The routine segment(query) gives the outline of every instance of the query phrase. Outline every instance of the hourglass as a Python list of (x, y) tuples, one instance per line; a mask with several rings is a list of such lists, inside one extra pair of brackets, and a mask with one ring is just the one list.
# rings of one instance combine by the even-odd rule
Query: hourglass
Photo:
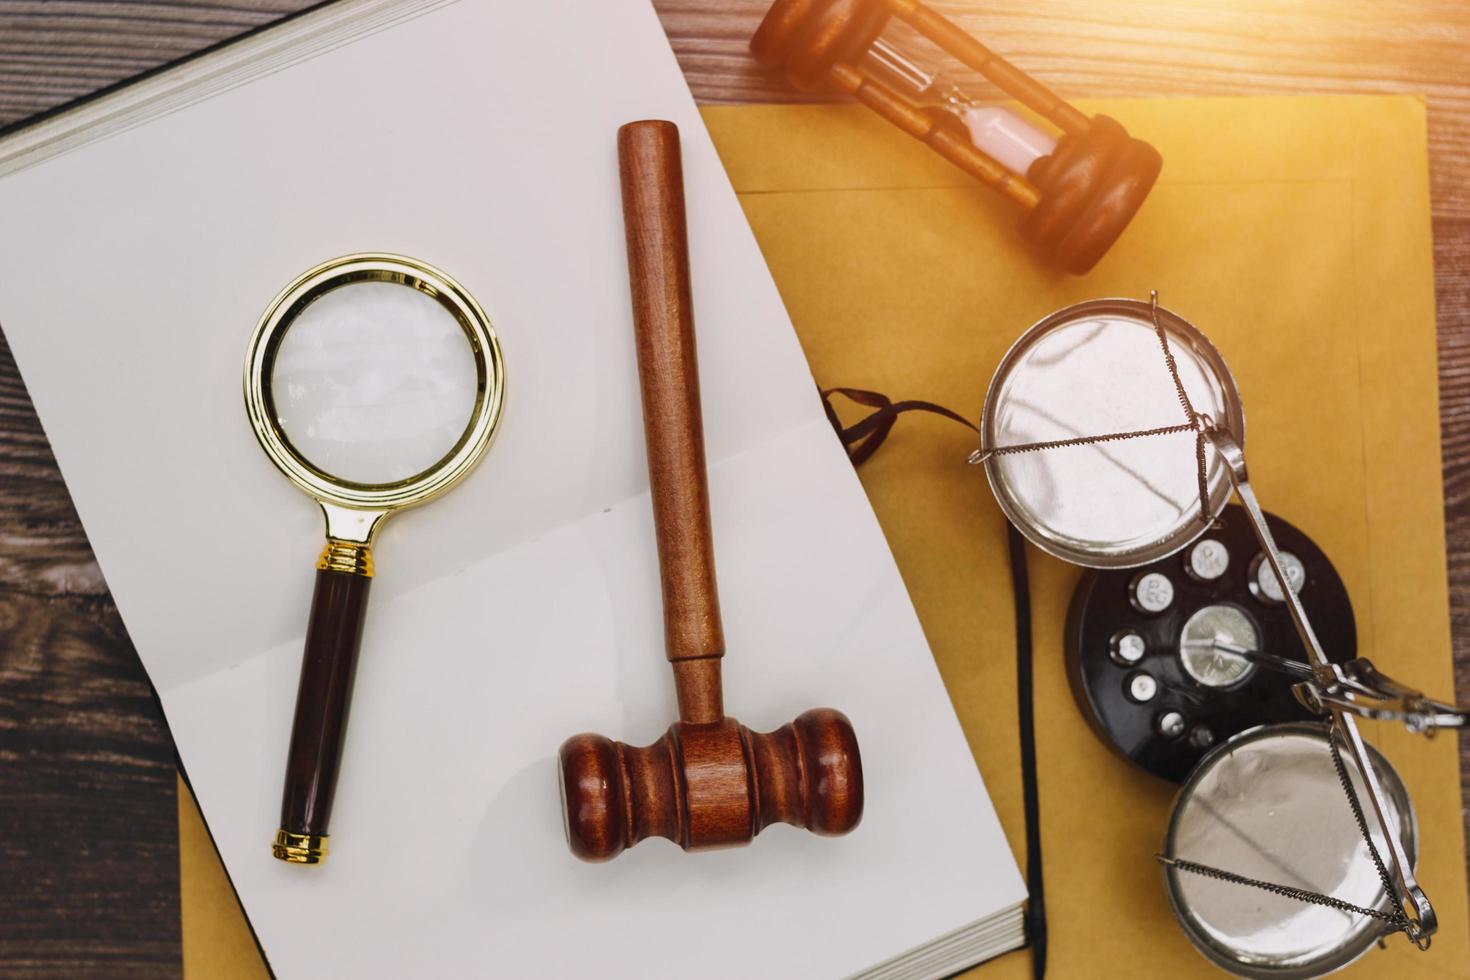
[[(1090, 118), (917, 0), (776, 0), (750, 42), (752, 51), (761, 63), (782, 69), (787, 80), (802, 91), (836, 90), (852, 97), (969, 174), (1026, 209), (1019, 230), (1049, 262), (1073, 274), (1085, 274), (1100, 260), (1135, 215), (1158, 177), (1163, 161), (1153, 146), (1130, 136), (1119, 122), (1101, 114)], [(895, 18), (959, 62), (976, 71), (1057, 131), (1055, 136), (1007, 108), (975, 101), (928, 63), (929, 59), (888, 29)]]

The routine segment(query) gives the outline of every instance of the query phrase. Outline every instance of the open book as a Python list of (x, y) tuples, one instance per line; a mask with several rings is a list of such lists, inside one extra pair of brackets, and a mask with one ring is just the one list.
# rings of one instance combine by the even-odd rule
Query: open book
[[(471, 976), (938, 977), (1021, 944), (1023, 885), (878, 524), (827, 423), (792, 327), (651, 8), (638, 0), (518, 3), (360, 0), (332, 5), (20, 133), (0, 145), (2, 324), (119, 607), (157, 690), (207, 822), (270, 964), (280, 977)], [(239, 375), (252, 325), (279, 288), (318, 261), (360, 249), (403, 252), (448, 270), (487, 308), (503, 347), (508, 381), (504, 422), (486, 460), (454, 494), (395, 520), (382, 536), (326, 865), (301, 869), (270, 857), (321, 517), (258, 450), (241, 403)], [(646, 745), (673, 717), (645, 468), (615, 152), (617, 126), (644, 117), (671, 118), (682, 131), (716, 554), (727, 637), (726, 702), (744, 724), (765, 731), (820, 703), (849, 715), (862, 745), (868, 808), (855, 833), (832, 840), (777, 826), (739, 851), (685, 854), (663, 841), (646, 842), (604, 866), (578, 863), (561, 837), (554, 753), (565, 736), (590, 729)]]

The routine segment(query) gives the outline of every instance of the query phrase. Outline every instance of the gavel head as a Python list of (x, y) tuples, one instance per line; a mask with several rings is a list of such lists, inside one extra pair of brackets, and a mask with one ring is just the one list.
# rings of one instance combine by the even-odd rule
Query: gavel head
[(844, 835), (858, 824), (863, 810), (863, 781), (858, 745), (850, 721), (839, 711), (823, 708), (805, 712), (793, 722), (769, 733), (754, 733), (730, 717), (711, 724), (675, 723), (662, 738), (647, 747), (634, 747), (594, 734), (575, 735), (562, 745), (559, 755), (564, 822), (569, 845), (576, 856), (592, 862), (606, 860), (649, 836), (669, 838), (688, 850), (744, 845), (770, 823), (789, 823), (821, 835)]

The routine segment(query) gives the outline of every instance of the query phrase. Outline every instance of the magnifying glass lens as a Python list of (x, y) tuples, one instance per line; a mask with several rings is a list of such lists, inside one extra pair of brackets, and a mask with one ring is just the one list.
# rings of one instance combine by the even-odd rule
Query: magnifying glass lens
[(388, 484), (406, 480), (429, 469), (450, 454), (465, 433), (475, 412), (478, 378), (475, 350), (462, 325), (444, 305), (423, 291), (393, 282), (355, 282), (331, 289), (302, 309), (281, 338), (270, 379), (276, 423), (302, 459), (332, 479), (361, 484)]

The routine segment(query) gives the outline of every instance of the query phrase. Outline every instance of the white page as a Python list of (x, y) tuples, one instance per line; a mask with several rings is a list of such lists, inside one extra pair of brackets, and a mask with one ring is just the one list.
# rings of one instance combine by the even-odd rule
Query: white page
[[(641, 976), (835, 976), (857, 971), (1023, 899), (1023, 887), (880, 530), (826, 422), (789, 321), (652, 10), (642, 0), (465, 2), (444, 7), (0, 180), (0, 317), (105, 574), (162, 703), (213, 834), (272, 965), (281, 976), (564, 975), (591, 969)], [(393, 519), (383, 533), (326, 865), (289, 867), (270, 856), (321, 517), (259, 451), (244, 415), (239, 378), (247, 338), (263, 307), (291, 277), (326, 258), (355, 250), (399, 251), (434, 263), (461, 281), (491, 314), (506, 356), (507, 402), (501, 430), (479, 470), (444, 499)], [(731, 713), (758, 731), (776, 728), (810, 706), (834, 705), (852, 718), (864, 755), (868, 810), (859, 829), (839, 840), (773, 827), (745, 850), (691, 856), (653, 840), (600, 867), (577, 863), (562, 841), (553, 757), (561, 739), (583, 730), (646, 745), (673, 720), (645, 475), (615, 151), (617, 126), (642, 117), (672, 118), (682, 133), (716, 551), (728, 646), (726, 696)]]

